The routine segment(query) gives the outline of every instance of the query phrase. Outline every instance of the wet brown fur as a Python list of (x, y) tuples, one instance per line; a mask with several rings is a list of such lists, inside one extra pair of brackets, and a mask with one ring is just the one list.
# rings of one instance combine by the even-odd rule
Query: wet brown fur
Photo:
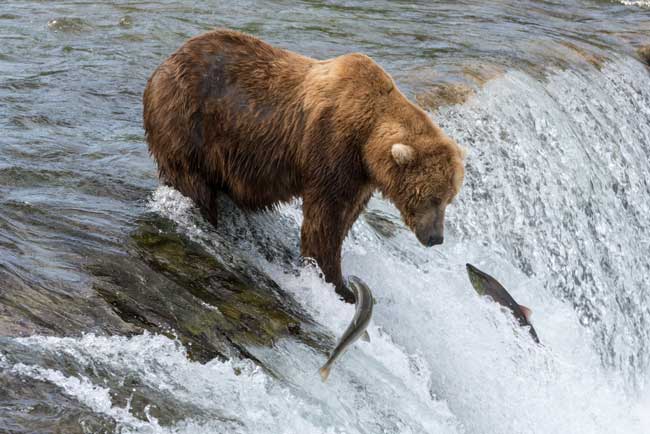
[[(351, 54), (320, 61), (272, 46), (254, 37), (234, 31), (219, 29), (190, 39), (157, 68), (148, 81), (144, 94), (144, 124), (150, 151), (157, 162), (161, 179), (195, 201), (208, 220), (214, 225), (218, 224), (217, 194), (225, 193), (245, 210), (263, 210), (302, 196), (304, 220), (301, 231), (301, 254), (316, 259), (327, 280), (349, 299), (344, 287), (340, 263), (341, 248), (344, 238), (375, 190), (379, 190), (400, 209), (407, 225), (413, 229), (417, 215), (433, 201), (445, 205), (458, 193), (463, 174), (461, 149), (439, 129), (422, 110), (408, 101), (383, 69), (364, 54)], [(393, 143), (409, 144), (415, 151), (415, 158), (406, 165), (396, 163), (390, 152)]]

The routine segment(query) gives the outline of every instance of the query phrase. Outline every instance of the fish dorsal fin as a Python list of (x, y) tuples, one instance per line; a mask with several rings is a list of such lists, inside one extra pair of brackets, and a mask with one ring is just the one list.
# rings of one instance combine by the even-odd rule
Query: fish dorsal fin
[(365, 342), (371, 342), (370, 337), (367, 331), (364, 331), (364, 332), (361, 337), (361, 340)]
[(530, 322), (530, 319), (532, 315), (532, 310), (529, 308), (523, 305), (519, 305), (519, 306), (523, 313), (527, 321)]

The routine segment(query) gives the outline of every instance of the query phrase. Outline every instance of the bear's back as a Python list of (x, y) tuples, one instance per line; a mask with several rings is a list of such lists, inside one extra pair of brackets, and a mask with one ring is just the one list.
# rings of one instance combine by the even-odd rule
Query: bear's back
[(324, 168), (344, 165), (349, 173), (364, 180), (365, 172), (361, 159), (361, 147), (367, 141), (381, 114), (396, 109), (391, 102), (401, 95), (388, 74), (368, 56), (354, 53), (320, 61), (272, 46), (254, 37), (230, 30), (216, 30), (190, 39), (166, 60), (150, 78), (144, 97), (144, 122), (150, 151), (157, 161), (161, 178), (196, 200), (192, 191), (197, 185), (205, 188), (207, 197), (210, 190), (225, 190), (241, 205), (254, 209), (264, 208), (300, 195), (306, 179), (325, 174)]

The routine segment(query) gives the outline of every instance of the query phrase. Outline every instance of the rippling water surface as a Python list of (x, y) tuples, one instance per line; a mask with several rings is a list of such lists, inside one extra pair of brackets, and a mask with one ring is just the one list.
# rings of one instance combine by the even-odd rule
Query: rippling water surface
[[(650, 183), (650, 72), (634, 54), (639, 44), (650, 43), (650, 10), (646, 1), (274, 2), (50, 1), (5, 1), (0, 10), (0, 432), (133, 433), (320, 433), (650, 433), (650, 261)], [(244, 215), (225, 199), (223, 225), (215, 230), (200, 217), (191, 202), (173, 190), (160, 187), (143, 138), (140, 98), (150, 72), (187, 38), (217, 26), (246, 31), (285, 48), (323, 59), (354, 51), (366, 52), (393, 75), (401, 89), (468, 150), (465, 188), (449, 212), (445, 246), (425, 250), (403, 226), (394, 207), (376, 196), (344, 245), (343, 269), (368, 281), (377, 300), (368, 343), (360, 342), (347, 354), (324, 385), (316, 371), (353, 314), (353, 307), (340, 303), (313, 268), (298, 266), (300, 203), (289, 204), (270, 214)], [(499, 278), (519, 302), (530, 306), (543, 346), (536, 346), (496, 305), (476, 297), (463, 269), (469, 261)]]

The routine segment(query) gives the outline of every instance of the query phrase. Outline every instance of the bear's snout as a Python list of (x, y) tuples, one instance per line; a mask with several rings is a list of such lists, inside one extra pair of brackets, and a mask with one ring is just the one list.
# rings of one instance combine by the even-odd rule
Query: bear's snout
[(422, 245), (429, 247), (442, 244), (444, 240), (444, 207), (435, 207), (422, 214), (415, 227), (415, 235)]
[(444, 236), (440, 233), (436, 233), (429, 229), (422, 231), (416, 231), (416, 236), (419, 241), (423, 245), (427, 247), (431, 247), (437, 245), (443, 244), (444, 240)]

